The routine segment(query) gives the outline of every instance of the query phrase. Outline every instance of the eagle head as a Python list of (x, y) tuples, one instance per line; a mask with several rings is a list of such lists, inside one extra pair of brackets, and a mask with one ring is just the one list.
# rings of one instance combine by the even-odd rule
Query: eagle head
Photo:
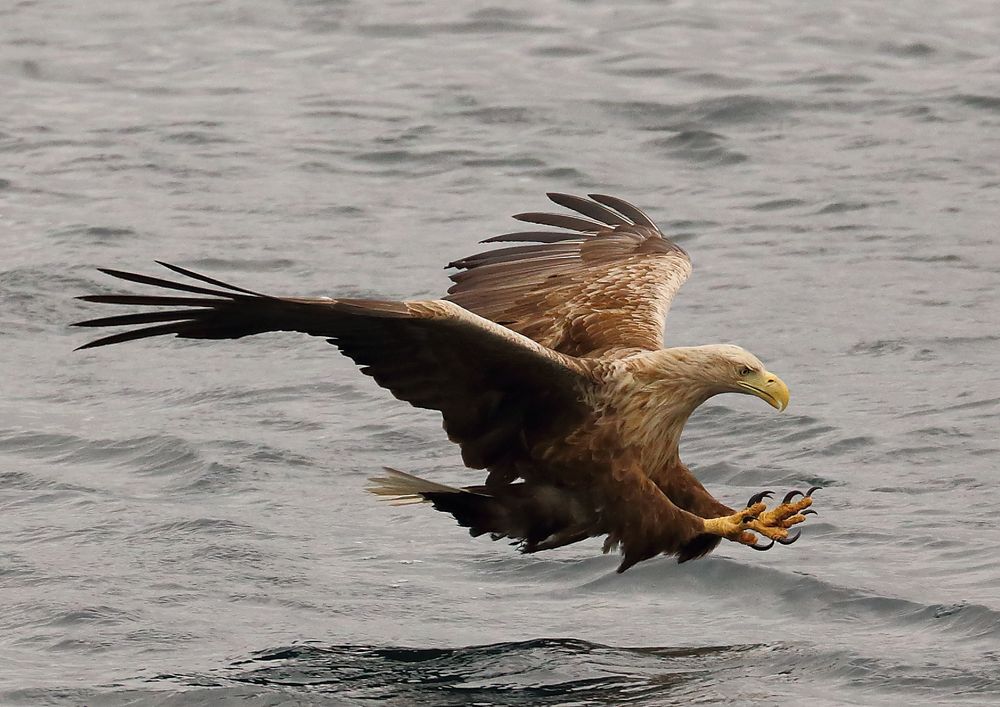
[(785, 409), (789, 402), (789, 388), (779, 377), (768, 370), (758, 358), (741, 347), (729, 343), (702, 346), (669, 348), (641, 355), (642, 362), (640, 378), (659, 392), (658, 398), (685, 409), (686, 414), (710, 397), (723, 393), (740, 393), (753, 395), (760, 398), (780, 411)]
[(716, 392), (733, 392), (757, 396), (781, 412), (788, 406), (790, 396), (788, 387), (778, 376), (767, 370), (763, 363), (755, 356), (739, 346), (728, 344), (696, 347), (704, 353), (705, 360), (703, 369), (708, 377), (707, 384), (716, 388)]

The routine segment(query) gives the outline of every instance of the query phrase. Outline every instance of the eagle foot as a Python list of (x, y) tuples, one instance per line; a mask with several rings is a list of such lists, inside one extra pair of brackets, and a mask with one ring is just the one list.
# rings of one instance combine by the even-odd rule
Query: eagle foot
[[(790, 534), (788, 529), (806, 520), (806, 515), (817, 513), (813, 510), (807, 510), (812, 504), (812, 494), (820, 487), (812, 487), (806, 493), (796, 490), (789, 491), (783, 498), (781, 503), (772, 509), (757, 513), (755, 519), (748, 524), (748, 530), (758, 533), (773, 541), (768, 545), (759, 547), (756, 543), (757, 537), (751, 532), (745, 532), (739, 537), (739, 541), (759, 550), (770, 549), (774, 543), (789, 545), (797, 541), (800, 536), (800, 531)], [(769, 491), (752, 497), (751, 502), (772, 495)], [(798, 495), (802, 498), (794, 500)]]
[(722, 537), (732, 540), (738, 540), (749, 530), (753, 528), (753, 524), (757, 522), (758, 515), (766, 510), (766, 505), (761, 502), (749, 505), (743, 510), (729, 516), (703, 519), (705, 533)]

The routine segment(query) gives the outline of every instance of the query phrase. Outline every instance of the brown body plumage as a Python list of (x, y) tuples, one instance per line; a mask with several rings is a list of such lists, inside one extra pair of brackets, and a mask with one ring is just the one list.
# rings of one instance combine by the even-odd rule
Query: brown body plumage
[(203, 339), (237, 338), (266, 331), (289, 330), (325, 337), (399, 399), (441, 412), (449, 439), (459, 444), (466, 467), (488, 470), (484, 485), (458, 489), (392, 470), (375, 480), (373, 491), (401, 503), (425, 501), (452, 515), (473, 534), (515, 539), (526, 553), (551, 548), (596, 536), (607, 536), (606, 549), (620, 545), (624, 558), (619, 571), (659, 553), (674, 554), (682, 561), (709, 553), (723, 537), (753, 545), (753, 531), (788, 544), (788, 527), (803, 520), (809, 497), (766, 511), (758, 496), (739, 513), (714, 499), (679, 460), (678, 442), (686, 420), (698, 405), (722, 392), (751, 393), (780, 409), (787, 405), (788, 389), (747, 351), (730, 345), (662, 349), (662, 325), (674, 294), (690, 274), (690, 260), (641, 210), (614, 197), (549, 194), (552, 200), (587, 217), (531, 213), (514, 217), (564, 230), (517, 232), (488, 240), (533, 243), (487, 251), (449, 264), (458, 269), (446, 300), (402, 302), (266, 296), (170, 265), (165, 266), (202, 284), (194, 285), (113, 270), (103, 271), (122, 279), (182, 292), (186, 295), (96, 295), (81, 298), (96, 302), (172, 308), (80, 322), (81, 326), (153, 325), (91, 341), (85, 348), (166, 334)]

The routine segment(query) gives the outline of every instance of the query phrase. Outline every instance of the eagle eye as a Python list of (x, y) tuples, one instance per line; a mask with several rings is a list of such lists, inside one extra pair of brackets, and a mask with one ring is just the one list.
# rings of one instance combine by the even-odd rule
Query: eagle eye
[(753, 371), (753, 369), (747, 366), (745, 366), (740, 369), (740, 375), (742, 376), (746, 376), (750, 375)]

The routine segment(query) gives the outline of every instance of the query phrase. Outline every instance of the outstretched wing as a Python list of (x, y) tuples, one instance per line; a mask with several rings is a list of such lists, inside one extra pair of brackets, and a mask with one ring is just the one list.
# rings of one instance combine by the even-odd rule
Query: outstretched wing
[(450, 277), (454, 282), (446, 299), (522, 334), (551, 349), (571, 356), (588, 357), (662, 348), (663, 324), (673, 297), (692, 271), (689, 257), (680, 247), (665, 237), (649, 217), (633, 205), (608, 195), (592, 194), (587, 198), (550, 192), (549, 199), (586, 217), (544, 213), (524, 213), (513, 216), (518, 220), (565, 229), (561, 231), (531, 231), (508, 233), (482, 242), (531, 242), (536, 243), (487, 251), (448, 264), (461, 270)]
[(327, 338), (393, 395), (418, 407), (441, 411), (449, 438), (461, 445), (464, 463), (473, 468), (505, 468), (500, 475), (509, 476), (510, 467), (540, 445), (560, 443), (565, 433), (589, 411), (581, 399), (591, 382), (586, 362), (552, 351), (534, 341), (446, 301), (386, 301), (272, 297), (236, 287), (176, 266), (160, 263), (171, 270), (212, 286), (207, 287), (108, 269), (101, 271), (121, 279), (184, 293), (180, 295), (92, 295), (79, 298), (90, 302), (170, 308), (78, 322), (76, 326), (93, 327), (148, 325), (88, 342), (81, 349), (164, 335), (201, 339), (233, 339), (269, 331), (296, 331)]

